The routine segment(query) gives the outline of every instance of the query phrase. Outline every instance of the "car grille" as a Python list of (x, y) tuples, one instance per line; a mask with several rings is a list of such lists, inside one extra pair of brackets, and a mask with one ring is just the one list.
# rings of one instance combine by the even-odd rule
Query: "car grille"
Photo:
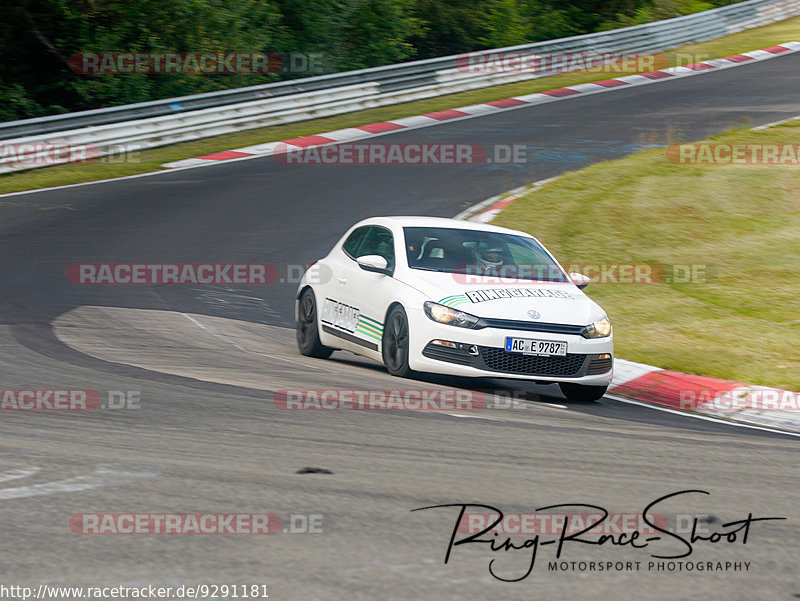
[(550, 323), (492, 318), (480, 318), (478, 324), (478, 330), (486, 327), (517, 330), (541, 332), (565, 334), (570, 335), (581, 335), (586, 326)]
[(480, 356), (488, 369), (494, 371), (531, 375), (554, 376), (561, 376), (565, 377), (577, 375), (581, 370), (586, 358), (586, 354), (568, 354), (564, 356), (535, 356), (509, 352), (502, 348), (486, 347), (480, 347)]

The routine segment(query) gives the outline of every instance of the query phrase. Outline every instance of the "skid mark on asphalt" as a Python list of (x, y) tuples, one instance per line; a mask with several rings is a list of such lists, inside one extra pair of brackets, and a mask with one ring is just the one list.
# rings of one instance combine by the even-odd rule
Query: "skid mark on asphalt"
[(268, 323), (270, 319), (277, 319), (281, 317), (264, 299), (246, 294), (234, 288), (226, 287), (216, 287), (212, 286), (202, 289), (193, 289), (197, 294), (197, 300), (222, 314), (221, 317), (245, 313), (250, 316), (250, 319), (259, 323)]
[[(159, 473), (152, 471), (139, 471), (124, 469), (117, 469), (104, 466), (100, 466), (93, 473), (52, 482), (48, 482), (27, 486), (0, 489), (0, 500), (6, 500), (71, 492), (77, 492), (102, 487), (123, 485), (139, 479), (155, 477)], [(40, 468), (22, 468), (10, 472), (21, 472), (28, 469), (29, 473), (16, 477), (22, 477), (38, 472)], [(0, 477), (10, 473), (5, 471)]]

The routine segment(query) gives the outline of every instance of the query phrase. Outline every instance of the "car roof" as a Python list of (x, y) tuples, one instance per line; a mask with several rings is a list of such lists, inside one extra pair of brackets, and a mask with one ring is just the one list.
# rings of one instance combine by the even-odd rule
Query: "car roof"
[(383, 216), (369, 218), (358, 222), (355, 226), (370, 225), (381, 225), (392, 228), (413, 227), (432, 227), (451, 228), (513, 234), (532, 237), (529, 233), (498, 226), (448, 218), (444, 218), (425, 216)]

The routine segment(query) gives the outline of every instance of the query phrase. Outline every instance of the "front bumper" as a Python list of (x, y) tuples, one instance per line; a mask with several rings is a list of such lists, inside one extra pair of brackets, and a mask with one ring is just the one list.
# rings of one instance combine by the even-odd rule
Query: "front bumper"
[[(421, 311), (409, 311), (410, 341), (410, 367), (416, 371), (471, 377), (509, 378), (545, 382), (568, 382), (600, 386), (609, 384), (613, 374), (613, 338), (587, 339), (577, 335), (524, 331), (500, 328), (466, 329), (433, 322)], [(567, 355), (546, 357), (509, 352), (505, 350), (505, 338), (514, 337), (567, 342)], [(432, 340), (442, 340), (455, 343), (457, 348), (434, 345)]]

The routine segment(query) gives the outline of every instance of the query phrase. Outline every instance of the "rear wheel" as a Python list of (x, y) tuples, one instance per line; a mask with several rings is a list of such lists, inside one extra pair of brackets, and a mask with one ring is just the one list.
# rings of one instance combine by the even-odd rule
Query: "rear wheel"
[(299, 350), (303, 355), (318, 358), (328, 358), (334, 350), (325, 346), (320, 342), (317, 320), (317, 313), (315, 300), (313, 292), (309, 287), (301, 294), (298, 304), (298, 312), (296, 326), (296, 337)]
[(596, 401), (602, 398), (606, 393), (608, 386), (592, 386), (569, 383), (559, 383), (560, 390), (568, 400), (575, 401)]
[(413, 374), (409, 366), (409, 329), (407, 315), (402, 307), (397, 306), (391, 310), (384, 326), (382, 341), (382, 352), (384, 363), (390, 374), (400, 377), (407, 377)]

